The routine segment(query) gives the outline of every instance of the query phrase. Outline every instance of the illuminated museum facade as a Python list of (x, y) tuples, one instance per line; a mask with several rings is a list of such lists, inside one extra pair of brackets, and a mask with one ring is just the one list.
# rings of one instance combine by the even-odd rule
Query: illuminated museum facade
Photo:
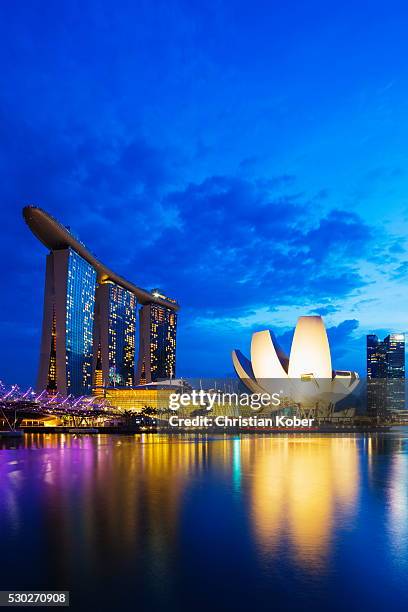
[[(150, 292), (136, 286), (113, 272), (101, 263), (69, 230), (40, 208), (29, 206), (24, 208), (23, 215), (32, 232), (50, 251), (47, 256), (42, 333), (37, 388), (65, 395), (89, 395), (95, 386), (119, 386), (130, 387), (141, 382), (149, 383), (165, 378), (174, 378), (176, 373), (176, 340), (178, 303), (156, 290)], [(139, 369), (135, 376), (136, 362)]]
[(298, 319), (293, 339), (289, 358), (283, 351), (272, 332), (268, 330), (260, 331), (253, 334), (251, 342), (251, 360), (248, 360), (238, 349), (232, 352), (233, 365), (237, 374), (246, 387), (254, 393), (273, 393), (279, 390), (285, 399), (287, 404), (307, 412), (320, 414), (322, 416), (333, 410), (336, 403), (352, 392), (359, 382), (358, 373), (349, 371), (333, 370), (329, 343), (324, 323), (320, 316), (303, 316)]

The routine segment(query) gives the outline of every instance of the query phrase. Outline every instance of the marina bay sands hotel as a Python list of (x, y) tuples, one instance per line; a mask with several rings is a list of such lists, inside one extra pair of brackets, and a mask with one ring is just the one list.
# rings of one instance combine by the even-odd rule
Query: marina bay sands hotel
[(148, 291), (140, 288), (119, 276), (104, 265), (66, 228), (50, 215), (38, 207), (28, 206), (23, 209), (24, 219), (34, 234), (50, 251), (46, 259), (45, 291), (39, 374), (37, 384), (38, 388), (65, 395), (89, 395), (93, 388), (107, 386), (128, 387), (176, 377), (176, 338), (178, 305), (176, 301), (164, 295), (158, 290)]

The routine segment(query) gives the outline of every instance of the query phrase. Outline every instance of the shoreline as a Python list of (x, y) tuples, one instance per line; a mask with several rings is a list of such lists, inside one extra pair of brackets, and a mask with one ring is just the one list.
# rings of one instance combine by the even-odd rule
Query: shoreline
[(307, 428), (301, 427), (254, 427), (228, 428), (222, 429), (218, 427), (208, 428), (172, 428), (153, 428), (149, 430), (137, 428), (97, 427), (93, 428), (87, 427), (78, 428), (66, 427), (36, 427), (24, 428), (13, 431), (0, 431), (0, 438), (17, 438), (30, 433), (34, 434), (89, 435), (125, 435), (148, 434), (161, 435), (202, 434), (237, 435), (243, 434), (260, 435), (285, 435), (348, 434), (375, 433), (383, 433), (388, 432), (398, 427), (407, 427), (407, 425), (358, 425), (354, 426), (350, 425), (339, 426), (335, 425), (326, 425)]

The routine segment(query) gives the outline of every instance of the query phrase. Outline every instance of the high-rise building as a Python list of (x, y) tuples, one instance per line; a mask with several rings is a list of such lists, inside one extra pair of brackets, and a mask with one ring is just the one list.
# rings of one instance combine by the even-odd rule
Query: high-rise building
[(386, 363), (384, 345), (374, 333), (366, 336), (367, 346), (367, 378), (370, 379), (386, 378)]
[(367, 337), (367, 413), (371, 416), (386, 416), (390, 411), (401, 410), (405, 409), (405, 334), (390, 334), (382, 341), (375, 335), (370, 333)]
[(93, 332), (96, 273), (95, 269), (71, 248), (51, 252), (47, 257), (43, 326), (38, 386), (42, 389), (46, 388), (53, 392), (58, 391), (64, 395), (82, 395), (90, 393), (92, 385)]
[(94, 357), (95, 363), (95, 373), (94, 386), (124, 386), (131, 387), (134, 383), (135, 352), (136, 316), (137, 300), (133, 293), (111, 281), (105, 281), (98, 285), (96, 293), (95, 345), (96, 349)]
[(140, 312), (139, 357), (147, 381), (175, 376), (176, 325), (178, 305), (176, 301), (166, 297), (156, 290), (150, 292), (136, 286), (113, 272), (100, 262), (69, 230), (40, 208), (30, 206), (23, 209), (23, 216), (36, 237), (51, 251), (47, 257), (46, 279), (40, 363), (37, 387), (65, 395), (85, 395), (91, 393), (92, 387), (111, 386), (133, 386), (135, 376), (135, 360), (137, 305), (143, 305)]
[(405, 409), (405, 335), (396, 333), (388, 335), (384, 340), (384, 344), (386, 357), (387, 373), (387, 409), (390, 411), (401, 410)]
[(386, 355), (383, 343), (374, 333), (366, 336), (367, 358), (367, 414), (372, 417), (379, 416), (384, 416), (386, 413)]
[[(176, 369), (176, 346), (177, 314), (173, 309), (157, 304), (152, 303), (143, 306), (140, 311), (140, 344), (136, 379), (139, 384), (154, 382), (165, 379), (170, 379), (175, 377)], [(153, 294), (158, 293), (153, 290)]]

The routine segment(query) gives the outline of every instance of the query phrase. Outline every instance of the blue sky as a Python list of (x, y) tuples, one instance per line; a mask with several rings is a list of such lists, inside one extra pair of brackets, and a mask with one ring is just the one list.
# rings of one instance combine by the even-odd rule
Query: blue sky
[(0, 7), (1, 50), (0, 99), (2, 237), (0, 244), (3, 289), (0, 304), (0, 379), (25, 385), (35, 381), (38, 357), (46, 250), (25, 227), (20, 210), (28, 202), (42, 207), (74, 230), (95, 254), (122, 275), (147, 288), (159, 287), (179, 300), (178, 374), (188, 376), (219, 376), (231, 373), (230, 352), (233, 347), (247, 351), (252, 331), (271, 327), (289, 349), (292, 330), (299, 315), (321, 312), (329, 329), (335, 367), (365, 371), (365, 333), (407, 330), (408, 122), (408, 10), (403, 2), (207, 2), (5, 2)]

